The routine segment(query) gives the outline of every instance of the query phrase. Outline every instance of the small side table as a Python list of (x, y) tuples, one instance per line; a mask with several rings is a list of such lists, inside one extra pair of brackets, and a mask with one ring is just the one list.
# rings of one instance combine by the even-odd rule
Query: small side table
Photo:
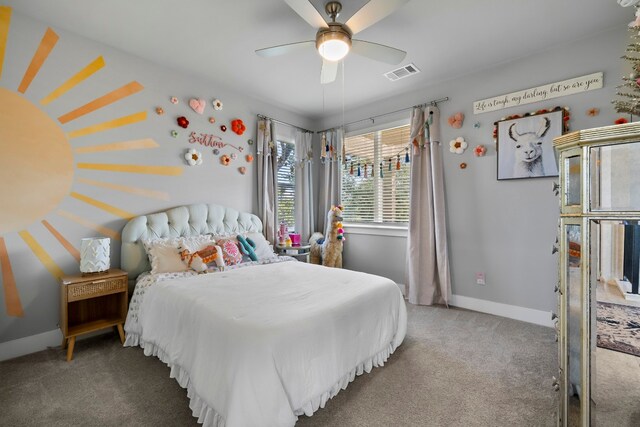
[(128, 277), (126, 272), (116, 269), (112, 269), (105, 273), (82, 276), (65, 276), (60, 279), (61, 289), (61, 295), (60, 328), (63, 334), (62, 349), (67, 348), (67, 361), (72, 360), (76, 336), (107, 328), (116, 327), (122, 343), (124, 344), (124, 334), (123, 325), (126, 319), (128, 299)]
[(311, 245), (289, 246), (283, 246), (276, 244), (275, 247), (278, 255), (283, 255), (295, 257), (297, 259), (308, 263), (309, 261), (310, 251)]

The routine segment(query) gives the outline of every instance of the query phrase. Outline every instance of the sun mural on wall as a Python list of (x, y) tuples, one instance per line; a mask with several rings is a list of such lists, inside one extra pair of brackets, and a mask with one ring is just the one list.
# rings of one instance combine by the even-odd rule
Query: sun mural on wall
[[(143, 87), (135, 80), (55, 118), (50, 117), (43, 108), (52, 103), (105, 66), (105, 60), (100, 56), (68, 79), (36, 104), (25, 97), (32, 82), (42, 70), (49, 55), (59, 41), (59, 36), (48, 27), (16, 91), (0, 86), (0, 230), (0, 267), (7, 316), (22, 317), (24, 313), (5, 238), (9, 233), (16, 233), (55, 279), (64, 275), (63, 271), (27, 228), (35, 224), (46, 229), (69, 255), (79, 262), (79, 251), (62, 233), (43, 218), (47, 215), (54, 214), (113, 239), (120, 240), (119, 232), (91, 221), (73, 212), (57, 208), (65, 198), (70, 197), (124, 219), (134, 217), (132, 213), (84, 194), (72, 191), (72, 186), (75, 182), (139, 196), (163, 200), (169, 200), (168, 194), (160, 191), (90, 179), (75, 175), (74, 170), (92, 170), (122, 173), (165, 175), (182, 175), (183, 167), (81, 162), (82, 156), (102, 152), (158, 148), (160, 144), (149, 138), (73, 148), (75, 139), (144, 121), (148, 117), (145, 110), (81, 128), (73, 127), (73, 121), (141, 91)], [(1, 79), (11, 19), (11, 8), (0, 5), (0, 75)]]

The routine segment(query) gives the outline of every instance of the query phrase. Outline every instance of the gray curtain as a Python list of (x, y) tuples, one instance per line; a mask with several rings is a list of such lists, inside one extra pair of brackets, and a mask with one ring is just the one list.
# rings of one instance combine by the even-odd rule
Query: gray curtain
[(439, 115), (438, 107), (417, 107), (413, 109), (411, 117), (411, 170), (410, 213), (407, 246), (406, 282), (408, 301), (413, 304), (430, 305), (437, 303), (448, 305), (451, 284), (447, 244), (443, 165), (440, 140)]
[[(316, 230), (324, 233), (327, 214), (332, 205), (339, 205), (341, 202), (341, 174), (343, 150), (343, 133), (342, 129), (336, 129), (324, 132), (326, 144), (321, 135), (321, 153), (325, 154), (321, 156), (320, 169), (318, 206), (317, 217), (317, 223)], [(326, 145), (333, 146), (333, 156), (326, 152)]]
[(263, 233), (268, 241), (275, 244), (277, 240), (276, 230), (277, 200), (276, 194), (277, 178), (277, 159), (275, 142), (274, 138), (276, 134), (275, 124), (269, 119), (259, 119), (257, 129), (257, 151), (258, 191), (258, 202), (259, 216), (263, 224)]
[(313, 194), (313, 168), (312, 133), (299, 130), (296, 130), (295, 137), (296, 150), (295, 151), (296, 160), (295, 181), (295, 225), (296, 230), (301, 236), (301, 242), (307, 242), (310, 236), (314, 231), (315, 221), (315, 210)]

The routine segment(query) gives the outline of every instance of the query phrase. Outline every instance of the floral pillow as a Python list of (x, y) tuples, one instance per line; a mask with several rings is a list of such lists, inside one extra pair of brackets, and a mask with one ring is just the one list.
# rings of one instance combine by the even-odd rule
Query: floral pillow
[(216, 243), (222, 250), (223, 259), (226, 266), (236, 265), (243, 261), (243, 257), (238, 245), (239, 244), (236, 238), (227, 237), (229, 238), (225, 238), (217, 239)]

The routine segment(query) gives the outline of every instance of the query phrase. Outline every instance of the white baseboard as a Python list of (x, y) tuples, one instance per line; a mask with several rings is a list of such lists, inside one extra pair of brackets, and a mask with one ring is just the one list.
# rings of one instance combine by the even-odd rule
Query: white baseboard
[(62, 342), (62, 334), (59, 328), (46, 332), (21, 338), (6, 342), (0, 343), (0, 361), (6, 360), (47, 349), (49, 347), (60, 346)]
[(479, 299), (458, 295), (452, 295), (449, 304), (453, 306), (513, 319), (526, 322), (548, 327), (553, 327), (553, 323), (551, 319), (551, 312), (500, 303)]

